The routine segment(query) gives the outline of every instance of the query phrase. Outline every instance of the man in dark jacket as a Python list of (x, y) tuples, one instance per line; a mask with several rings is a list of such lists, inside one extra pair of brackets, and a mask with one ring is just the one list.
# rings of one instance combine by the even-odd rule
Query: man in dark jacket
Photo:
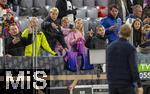
[(108, 81), (109, 87), (109, 94), (136, 94), (134, 89), (137, 85), (138, 90), (137, 88), (137, 94), (143, 94), (143, 90), (139, 76), (139, 75), (136, 62), (136, 50), (127, 40), (128, 37), (130, 37), (131, 29), (128, 25), (124, 24), (121, 28), (120, 32), (119, 33), (119, 39), (111, 43), (108, 47), (106, 51), (106, 68)]
[(5, 53), (6, 55), (17, 56), (24, 56), (25, 46), (26, 46), (32, 43), (32, 33), (31, 35), (32, 31), (29, 33), (28, 38), (25, 38), (21, 37), (21, 35), (17, 26), (18, 25), (14, 25), (12, 24), (9, 29), (11, 30), (9, 30), (10, 36), (10, 37), (5, 38)]
[(46, 37), (49, 44), (53, 51), (55, 48), (57, 40), (59, 43), (60, 41), (60, 43), (65, 50), (67, 50), (67, 46), (64, 40), (64, 37), (59, 24), (57, 23), (57, 19), (59, 12), (59, 10), (58, 9), (54, 7), (55, 8), (51, 8), (49, 12), (49, 14), (45, 19), (41, 25), (42, 25), (42, 29), (45, 31), (43, 31)]

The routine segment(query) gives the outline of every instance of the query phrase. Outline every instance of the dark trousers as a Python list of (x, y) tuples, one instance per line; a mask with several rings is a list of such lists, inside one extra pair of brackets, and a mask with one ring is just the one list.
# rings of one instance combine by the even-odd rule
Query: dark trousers
[(134, 87), (129, 87), (123, 88), (109, 87), (109, 94), (136, 94), (135, 89)]

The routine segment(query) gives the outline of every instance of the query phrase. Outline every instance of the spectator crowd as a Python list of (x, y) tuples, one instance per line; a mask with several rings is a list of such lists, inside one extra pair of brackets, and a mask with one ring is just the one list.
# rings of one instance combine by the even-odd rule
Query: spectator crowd
[[(50, 56), (48, 57), (57, 56), (62, 56), (65, 62), (65, 68), (69, 70), (74, 72), (78, 71), (78, 56), (82, 57), (81, 58), (81, 64), (80, 69), (85, 70), (89, 70), (95, 68), (89, 61), (89, 55), (88, 50), (93, 49), (106, 49), (110, 45), (116, 42), (120, 47), (124, 48), (130, 44), (135, 48), (130, 47), (131, 52), (134, 48), (138, 51), (145, 54), (150, 53), (150, 0), (52, 0), (0, 0), (0, 56), (6, 56), (10, 57), (15, 56)], [(118, 59), (118, 56), (115, 56), (115, 51), (110, 49), (109, 53), (111, 58), (108, 62), (113, 62), (114, 67), (116, 63), (113, 57), (117, 57), (118, 63), (117, 67), (120, 63), (121, 64), (119, 60), (123, 61), (127, 61), (123, 57)], [(124, 39), (119, 40), (119, 32), (123, 34), (120, 35), (128, 36), (127, 32), (125, 33), (120, 31), (127, 31), (131, 29), (131, 36), (126, 39), (130, 42), (121, 45), (120, 41), (124, 41)], [(124, 73), (125, 75), (127, 71), (130, 75), (130, 70), (122, 65), (125, 69)], [(114, 74), (110, 72), (117, 71), (110, 68), (109, 74)], [(124, 56), (125, 53), (118, 54)], [(122, 73), (122, 71), (118, 71), (118, 73)], [(110, 79), (114, 77), (110, 75)], [(117, 69), (122, 69), (122, 66)], [(118, 77), (115, 74), (114, 78)], [(123, 26), (122, 30), (121, 29), (122, 25)], [(132, 69), (134, 69), (133, 64)], [(139, 85), (141, 88), (141, 83)]]
[[(0, 26), (0, 55), (15, 56), (64, 56), (64, 59), (68, 62), (74, 62), (72, 66), (68, 65), (67, 67), (73, 71), (75, 71), (77, 60), (77, 56), (81, 56), (83, 61), (81, 69), (91, 69), (94, 67), (88, 63), (88, 49), (104, 49), (114, 41), (118, 39), (118, 32), (120, 31), (120, 27), (124, 24), (128, 24), (132, 29), (132, 36), (128, 39), (131, 44), (140, 51), (147, 54), (150, 50), (150, 16), (149, 12), (150, 6), (150, 0), (144, 0), (134, 0), (134, 2), (128, 2), (131, 0), (126, 0), (126, 2), (123, 0), (108, 0), (108, 4), (104, 6), (96, 4), (92, 7), (95, 7), (97, 14), (97, 18), (92, 18), (86, 20), (78, 15), (81, 8), (74, 6), (73, 2), (69, 0), (57, 0), (55, 6), (47, 7), (44, 9), (34, 7), (33, 9), (35, 13), (33, 13), (27, 9), (31, 7), (29, 7), (26, 9), (20, 5), (27, 0), (22, 0), (18, 1), (14, 0), (0, 0), (0, 19), (1, 17)], [(17, 10), (19, 5), (21, 12), (25, 11), (32, 15), (27, 15), (19, 14)], [(93, 19), (98, 19), (95, 24), (94, 21), (91, 26), (89, 23), (87, 27), (86, 25), (87, 22), (93, 21)], [(25, 26), (19, 20), (25, 19), (28, 21)], [(39, 10), (43, 12), (47, 11), (41, 15), (35, 12)], [(107, 0), (104, 0), (103, 3), (107, 3)], [(32, 5), (37, 5), (34, 1)], [(83, 9), (90, 9), (92, 8), (87, 8), (88, 6)], [(91, 13), (87, 15), (92, 15)], [(95, 1), (101, 1), (97, 0)]]

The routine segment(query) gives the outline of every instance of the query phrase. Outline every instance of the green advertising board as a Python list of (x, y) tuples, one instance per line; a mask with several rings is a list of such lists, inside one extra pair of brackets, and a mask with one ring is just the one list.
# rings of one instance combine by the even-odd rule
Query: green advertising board
[(150, 78), (150, 54), (146, 54), (138, 53), (138, 68), (139, 74), (141, 79), (145, 80), (149, 80)]
[(145, 80), (150, 79), (150, 64), (138, 64), (139, 75), (141, 79)]
[(138, 68), (139, 72), (150, 72), (150, 64), (146, 64), (142, 63), (144, 64), (138, 64)]

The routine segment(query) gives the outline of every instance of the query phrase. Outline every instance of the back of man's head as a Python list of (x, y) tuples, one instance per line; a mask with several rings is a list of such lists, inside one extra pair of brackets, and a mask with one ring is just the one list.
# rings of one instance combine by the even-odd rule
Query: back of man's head
[(121, 27), (120, 31), (119, 32), (119, 36), (127, 39), (129, 36), (130, 38), (131, 32), (131, 27), (127, 24), (123, 24)]

